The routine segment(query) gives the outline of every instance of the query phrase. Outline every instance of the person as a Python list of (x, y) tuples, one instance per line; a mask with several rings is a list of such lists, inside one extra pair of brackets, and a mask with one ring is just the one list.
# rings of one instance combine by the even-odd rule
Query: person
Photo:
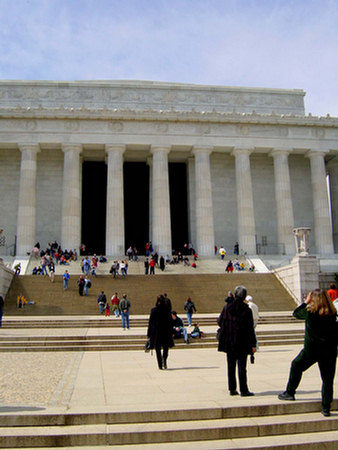
[[(255, 330), (259, 320), (259, 309), (257, 305), (253, 302), (253, 300), (252, 296), (248, 295), (247, 295), (245, 300), (252, 312), (254, 325), (254, 328)], [(258, 352), (259, 348), (257, 337), (257, 334), (256, 337), (256, 349)]]
[(2, 320), (3, 314), (4, 304), (4, 300), (2, 296), (0, 294), (0, 327), (2, 327)]
[(107, 300), (106, 301), (106, 296), (104, 292), (105, 291), (101, 291), (101, 293), (98, 297), (97, 301), (99, 305), (99, 310), (100, 314), (103, 314)]
[(129, 329), (129, 310), (131, 306), (131, 304), (129, 300), (127, 299), (127, 295), (125, 294), (123, 294), (123, 298), (120, 303), (119, 308), (120, 306), (120, 311), (121, 315), (122, 323), (123, 330), (127, 329), (125, 328)]
[(149, 262), (148, 258), (145, 258), (144, 265), (145, 271), (145, 275), (148, 275), (149, 271)]
[(85, 283), (84, 277), (81, 275), (78, 280), (77, 284), (78, 284), (79, 291), (79, 295), (82, 296), (83, 296), (83, 294)]
[(125, 277), (127, 273), (126, 264), (124, 260), (121, 260), (120, 266), (121, 272), (121, 274), (123, 278)]
[(193, 338), (201, 338), (203, 333), (200, 329), (198, 324), (196, 323), (194, 323), (194, 327), (190, 335)]
[(152, 258), (149, 263), (150, 269), (150, 274), (155, 274), (155, 268), (156, 262), (154, 258)]
[(172, 336), (172, 320), (171, 315), (166, 303), (164, 296), (160, 295), (157, 299), (155, 307), (151, 310), (148, 325), (147, 335), (150, 345), (150, 349), (155, 349), (157, 360), (159, 370), (167, 369), (167, 360), (169, 352), (169, 348), (173, 348), (174, 344)]
[(84, 281), (84, 295), (87, 296), (88, 296), (89, 289), (91, 286), (92, 285), (90, 280), (86, 274)]
[(172, 304), (170, 299), (167, 295), (167, 293), (165, 293), (163, 294), (165, 301), (165, 302), (170, 312), (171, 312), (172, 308)]
[(53, 284), (54, 281), (55, 271), (55, 265), (52, 259), (51, 259), (49, 263), (50, 279), (50, 280)]
[(160, 259), (160, 268), (163, 272), (165, 269), (165, 261), (163, 256), (161, 256)]
[(226, 251), (224, 247), (223, 246), (222, 244), (219, 250), (219, 253), (221, 257), (222, 262), (223, 261), (225, 256), (226, 256)]
[(110, 315), (110, 307), (108, 303), (105, 305), (104, 311), (105, 309), (105, 317), (109, 317)]
[(286, 390), (278, 395), (279, 400), (295, 400), (295, 394), (304, 372), (314, 364), (318, 362), (322, 381), (322, 414), (325, 416), (330, 416), (330, 409), (333, 397), (333, 385), (335, 373), (337, 353), (338, 333), (338, 329), (337, 314), (330, 298), (324, 290), (320, 289), (316, 289), (309, 293), (304, 303), (297, 307), (292, 315), (298, 319), (305, 320), (305, 328), (304, 347), (295, 359), (292, 361)]
[(185, 327), (184, 326), (183, 320), (178, 316), (176, 311), (172, 310), (174, 311), (171, 312), (172, 318), (173, 338), (179, 338), (183, 336), (186, 343), (187, 344), (189, 344), (189, 341), (187, 331)]
[(335, 301), (338, 297), (338, 291), (335, 284), (330, 282), (329, 289), (327, 292), (332, 301)]
[(230, 273), (232, 273), (234, 268), (233, 265), (232, 261), (230, 260), (229, 260), (226, 267), (225, 272)]
[(196, 308), (190, 297), (188, 297), (184, 305), (184, 310), (186, 311), (188, 323), (188, 326), (191, 327), (192, 322), (192, 318), (193, 312), (197, 312), (196, 309)]
[(70, 275), (68, 271), (69, 270), (65, 270), (64, 274), (63, 275), (63, 286), (64, 290), (67, 290), (68, 288), (69, 283)]
[(238, 395), (236, 377), (236, 365), (238, 368), (240, 395), (244, 397), (255, 395), (249, 389), (247, 383), (247, 372), (246, 368), (247, 360), (247, 356), (256, 352), (256, 338), (254, 329), (252, 312), (248, 305), (244, 302), (247, 294), (247, 289), (243, 286), (237, 286), (234, 292), (234, 301), (225, 305), (218, 319), (218, 324), (220, 328), (218, 351), (227, 353), (228, 379), (228, 386), (231, 396)]
[(20, 262), (14, 266), (15, 274), (16, 275), (20, 275), (21, 269), (21, 264)]
[(239, 255), (239, 244), (236, 240), (235, 246), (234, 244), (234, 249), (233, 253), (236, 255)]
[(228, 305), (229, 304), (233, 301), (234, 301), (234, 296), (232, 292), (233, 291), (228, 291), (227, 298), (226, 296), (225, 301)]
[(116, 318), (118, 318), (120, 314), (119, 306), (120, 302), (117, 291), (111, 298), (112, 307), (112, 311), (114, 312)]

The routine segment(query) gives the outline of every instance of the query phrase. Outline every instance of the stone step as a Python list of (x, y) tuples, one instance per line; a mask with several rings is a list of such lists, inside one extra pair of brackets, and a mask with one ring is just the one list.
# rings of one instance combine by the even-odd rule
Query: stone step
[[(204, 441), (189, 441), (189, 445), (187, 448), (187, 442), (154, 443), (146, 444), (129, 444), (128, 446), (114, 445), (106, 445), (103, 447), (101, 445), (70, 446), (72, 450), (102, 450), (102, 448), (106, 450), (119, 450), (126, 448), (129, 450), (220, 450), (314, 450), (322, 449), (329, 450), (336, 450), (338, 447), (338, 431), (324, 431), (326, 432), (305, 433), (271, 436), (252, 437), (248, 438), (210, 440)], [(39, 450), (55, 450), (66, 447), (57, 447), (52, 446), (48, 447), (39, 447)], [(25, 447), (26, 450), (36, 450), (36, 447)], [(5, 447), (9, 450), (17, 449), (17, 447)]]
[(290, 435), (302, 433), (325, 432), (336, 431), (338, 427), (338, 415), (325, 418), (318, 412), (302, 412), (304, 413), (275, 415), (266, 416), (261, 414), (256, 416), (191, 420), (167, 421), (165, 412), (159, 421), (130, 423), (102, 423), (74, 425), (52, 425), (28, 427), (24, 426), (18, 426), (7, 428), (3, 427), (1, 431), (2, 437), (0, 441), (0, 448), (48, 447), (115, 445), (121, 446), (135, 444), (160, 443), (179, 442), (219, 440), (246, 438), (256, 438), (262, 436), (278, 436), (284, 440), (286, 435)]

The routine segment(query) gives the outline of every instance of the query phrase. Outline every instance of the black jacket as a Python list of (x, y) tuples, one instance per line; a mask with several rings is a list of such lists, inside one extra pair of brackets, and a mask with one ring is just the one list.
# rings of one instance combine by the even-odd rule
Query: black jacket
[(162, 307), (158, 306), (154, 307), (151, 311), (149, 320), (148, 327), (147, 335), (150, 340), (150, 348), (152, 349), (158, 346), (163, 346), (173, 347), (174, 345), (172, 336), (173, 328), (173, 323), (170, 311), (166, 305)]
[(254, 328), (252, 312), (248, 305), (241, 300), (235, 300), (229, 304), (225, 305), (218, 319), (218, 324), (221, 328), (219, 341), (218, 350), (223, 352), (230, 353), (236, 356), (241, 356), (252, 353), (252, 348), (256, 346), (256, 337)]

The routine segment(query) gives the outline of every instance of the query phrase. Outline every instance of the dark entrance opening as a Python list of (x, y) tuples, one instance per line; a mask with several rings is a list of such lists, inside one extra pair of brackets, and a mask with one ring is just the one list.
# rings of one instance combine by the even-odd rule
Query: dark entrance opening
[(170, 197), (171, 220), (172, 246), (173, 250), (182, 251), (185, 243), (188, 243), (188, 222), (187, 199), (187, 172), (185, 163), (169, 163), (169, 175)]
[(107, 180), (107, 165), (103, 162), (98, 162), (84, 161), (82, 171), (82, 243), (86, 245), (86, 254), (105, 254), (106, 212)]
[(144, 254), (145, 245), (149, 238), (149, 167), (146, 163), (140, 162), (124, 162), (124, 205), (125, 227), (125, 248), (134, 247), (138, 249), (139, 254)]

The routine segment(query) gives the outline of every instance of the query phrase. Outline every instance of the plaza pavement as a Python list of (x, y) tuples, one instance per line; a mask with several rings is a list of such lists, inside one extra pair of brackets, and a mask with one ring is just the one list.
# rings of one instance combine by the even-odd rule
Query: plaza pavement
[[(230, 397), (227, 388), (225, 354), (217, 352), (217, 348), (199, 349), (188, 345), (183, 349), (173, 349), (169, 351), (168, 370), (159, 371), (157, 367), (155, 354), (147, 353), (143, 351), (25, 352), (0, 352), (0, 414), (33, 413), (37, 411), (49, 413), (78, 412), (106, 412), (183, 409), (278, 404), (277, 393), (284, 390), (291, 361), (299, 351), (302, 346), (296, 345), (261, 346), (254, 365), (248, 364), (249, 387), (256, 395), (250, 398)], [(51, 329), (34, 330), (34, 335), (70, 335), (110, 334), (118, 335), (147, 333), (145, 328), (132, 328), (128, 331), (115, 328)], [(305, 401), (320, 400), (321, 384), (318, 367), (314, 366), (305, 373), (296, 398)], [(0, 329), (0, 336), (29, 336), (33, 333), (31, 329), (7, 329), (4, 327)], [(261, 325), (257, 327), (267, 327), (275, 329), (297, 329), (305, 324), (295, 324)], [(205, 332), (214, 333), (216, 327), (206, 327)], [(335, 379), (335, 392), (337, 393), (338, 383)]]

